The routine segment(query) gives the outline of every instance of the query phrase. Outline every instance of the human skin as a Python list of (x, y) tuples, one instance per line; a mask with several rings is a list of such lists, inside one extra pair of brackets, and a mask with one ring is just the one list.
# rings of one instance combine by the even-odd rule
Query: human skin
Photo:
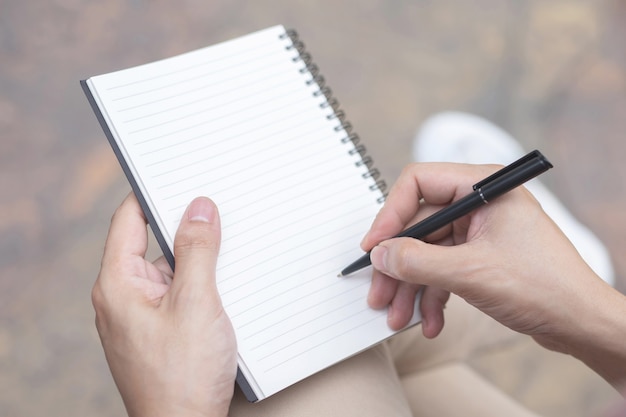
[(219, 215), (213, 202), (204, 197), (193, 201), (183, 216), (175, 240), (176, 273), (173, 273), (163, 258), (152, 263), (145, 260), (148, 238), (145, 218), (135, 197), (131, 193), (113, 215), (103, 257), (101, 270), (91, 294), (96, 312), (96, 323), (108, 363), (129, 415), (134, 417), (149, 416), (226, 416), (233, 393), (236, 370), (236, 344), (232, 325), (224, 311), (215, 283), (215, 266), (219, 250), (221, 234)]
[(444, 324), (443, 310), (450, 293), (455, 293), (476, 307), (513, 330), (530, 335), (543, 347), (576, 356), (617, 388), (622, 388), (626, 380), (626, 321), (626, 297), (608, 285), (593, 272), (553, 221), (545, 214), (540, 205), (524, 187), (520, 187), (427, 237), (424, 242), (416, 239), (391, 237), (440, 208), (471, 192), (473, 184), (494, 172), (501, 167), (438, 163), (421, 163), (407, 166), (391, 190), (385, 203), (362, 242), (362, 249), (370, 251), (374, 272), (368, 300), (373, 308), (389, 307), (388, 324), (396, 330), (405, 326), (412, 315), (415, 295), (419, 288), (423, 289), (421, 308), (424, 336), (433, 338), (440, 332)]
[[(574, 355), (619, 389), (626, 380), (626, 355), (623, 342), (626, 338), (626, 299), (594, 274), (528, 191), (519, 188), (428, 237), (427, 243), (412, 239), (388, 239), (407, 226), (470, 192), (472, 185), (499, 167), (449, 164), (415, 164), (404, 170), (363, 242), (363, 249), (372, 249), (372, 263), (375, 268), (368, 300), (372, 307), (381, 308), (390, 305), (389, 323), (392, 328), (402, 328), (411, 316), (416, 292), (423, 288), (421, 307), (424, 336), (435, 337), (444, 325), (444, 307), (451, 291), (512, 329), (528, 334), (545, 347)], [(135, 197), (131, 193), (113, 216), (100, 272), (92, 293), (98, 330), (109, 366), (130, 416), (226, 416), (232, 398), (236, 368), (236, 342), (231, 324), (223, 309), (215, 284), (215, 268), (221, 236), (218, 210), (208, 198), (195, 199), (183, 216), (175, 240), (176, 273), (172, 272), (163, 258), (151, 263), (145, 260), (148, 238), (145, 218)], [(620, 405), (614, 415), (622, 415), (625, 405)]]

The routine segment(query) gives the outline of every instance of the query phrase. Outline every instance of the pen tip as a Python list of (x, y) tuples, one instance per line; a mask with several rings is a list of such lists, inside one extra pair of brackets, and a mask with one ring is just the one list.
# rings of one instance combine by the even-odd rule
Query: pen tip
[(339, 278), (343, 277), (343, 275), (344, 274), (340, 273), (336, 276)]

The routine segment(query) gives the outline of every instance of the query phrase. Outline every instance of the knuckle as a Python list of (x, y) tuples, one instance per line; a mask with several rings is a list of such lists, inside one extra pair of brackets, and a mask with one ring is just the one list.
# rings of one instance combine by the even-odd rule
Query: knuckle
[(97, 280), (91, 292), (91, 298), (95, 313), (95, 326), (98, 332), (102, 336), (106, 331), (107, 327), (107, 322), (106, 318), (107, 314), (107, 298), (101, 284), (99, 280)]
[(102, 309), (102, 308), (104, 304), (104, 295), (99, 280), (97, 280), (92, 289), (91, 294), (92, 305), (96, 311), (97, 312)]
[(97, 312), (96, 311), (95, 320), (95, 326), (98, 333), (101, 337), (106, 333), (107, 329), (106, 322), (103, 317), (102, 315)]
[(114, 301), (119, 292), (116, 292), (111, 286), (106, 284), (99, 276), (94, 285), (91, 291), (91, 299), (93, 308), (97, 315), (103, 315), (107, 313), (111, 308), (115, 301)]
[(183, 256), (190, 252), (198, 250), (205, 250), (216, 254), (219, 250), (220, 242), (213, 232), (212, 234), (207, 225), (197, 225), (191, 230), (187, 229), (183, 230), (179, 230), (174, 243), (174, 249), (177, 256), (181, 255)]
[(116, 218), (120, 216), (122, 211), (123, 211), (123, 204), (116, 208), (111, 216), (110, 220), (110, 224), (112, 224), (114, 223)]
[(398, 182), (397, 181), (398, 184), (401, 180), (405, 182), (412, 182), (416, 175), (419, 165), (418, 163), (411, 163), (409, 164), (404, 166), (401, 171)]
[(404, 166), (401, 171), (401, 176), (407, 176), (411, 175), (418, 165), (417, 163), (409, 163)]
[(413, 275), (412, 259), (415, 255), (413, 246), (408, 241), (402, 240), (397, 246), (395, 251), (395, 255), (392, 259), (394, 272), (401, 277), (407, 278)]

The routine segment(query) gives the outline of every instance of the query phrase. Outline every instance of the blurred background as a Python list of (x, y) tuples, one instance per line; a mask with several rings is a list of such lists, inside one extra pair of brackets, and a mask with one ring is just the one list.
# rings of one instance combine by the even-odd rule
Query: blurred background
[[(619, 290), (625, 291), (626, 209), (626, 47), (626, 2), (618, 0), (480, 0), (242, 1), (55, 0), (39, 1), (0, 0), (0, 416), (120, 416), (125, 412), (106, 365), (95, 327), (90, 291), (98, 271), (103, 244), (112, 213), (130, 189), (79, 86), (79, 79), (181, 53), (280, 23), (297, 30), (389, 183), (393, 182), (410, 158), (411, 141), (419, 124), (432, 113), (448, 109), (465, 110), (485, 116), (514, 134), (528, 150), (539, 147), (557, 166), (543, 180), (607, 245), (615, 261)], [(545, 416), (592, 416), (616, 398), (616, 393), (603, 381), (569, 357), (537, 349), (529, 338), (476, 357), (471, 364), (528, 407)]]

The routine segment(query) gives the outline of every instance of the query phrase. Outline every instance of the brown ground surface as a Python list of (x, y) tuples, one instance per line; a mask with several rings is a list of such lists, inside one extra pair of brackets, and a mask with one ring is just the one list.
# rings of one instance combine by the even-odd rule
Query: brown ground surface
[[(297, 29), (390, 183), (409, 160), (409, 149), (415, 129), (426, 116), (443, 109), (461, 109), (484, 115), (512, 132), (528, 148), (539, 147), (556, 165), (545, 181), (579, 218), (599, 235), (613, 254), (621, 291), (625, 291), (626, 251), (626, 174), (624, 133), (626, 126), (626, 3), (619, 0), (595, 1), (479, 0), (320, 2), (288, 1), (107, 1), (63, 0), (39, 1), (0, 0), (0, 414), (4, 416), (111, 416), (123, 414), (123, 407), (107, 368), (93, 324), (90, 290), (98, 269), (103, 242), (111, 214), (129, 188), (77, 83), (81, 78), (172, 55), (279, 23)], [(473, 364), (515, 397), (545, 416), (592, 416), (616, 395), (606, 384), (568, 357), (537, 350), (529, 340), (479, 356)]]

